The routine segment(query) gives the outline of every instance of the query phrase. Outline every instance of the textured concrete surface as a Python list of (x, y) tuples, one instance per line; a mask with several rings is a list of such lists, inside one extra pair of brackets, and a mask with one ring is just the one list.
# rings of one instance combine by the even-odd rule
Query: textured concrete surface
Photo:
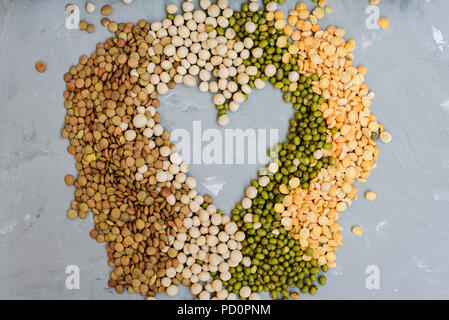
[[(329, 273), (327, 285), (314, 298), (327, 299), (410, 299), (449, 298), (449, 256), (447, 252), (449, 217), (449, 138), (449, 21), (447, 17), (449, 2), (445, 0), (383, 0), (378, 7), (382, 16), (390, 17), (391, 27), (385, 31), (367, 29), (365, 23), (368, 0), (328, 0), (334, 11), (322, 21), (323, 25), (331, 24), (347, 28), (347, 36), (356, 39), (355, 62), (368, 68), (367, 83), (376, 94), (372, 109), (393, 136), (392, 144), (380, 146), (381, 152), (377, 168), (366, 185), (360, 186), (361, 196), (342, 216), (344, 245), (337, 254), (338, 267)], [(97, 1), (97, 11), (93, 14), (86, 14), (83, 1), (71, 1), (81, 8), (81, 17), (97, 26), (94, 34), (64, 28), (64, 7), (68, 1), (44, 1), (0, 0), (0, 299), (141, 299), (138, 295), (117, 295), (107, 288), (108, 271), (104, 246), (89, 239), (92, 220), (67, 221), (65, 214), (74, 191), (63, 184), (64, 174), (75, 173), (73, 158), (66, 153), (67, 141), (60, 137), (64, 114), (62, 93), (64, 88), (62, 75), (83, 54), (93, 52), (96, 43), (105, 39), (108, 33), (99, 25), (101, 1)], [(216, 204), (228, 211), (240, 198), (245, 185), (255, 176), (258, 165), (193, 165), (191, 172), (200, 180), (202, 189), (217, 195)], [(215, 113), (208, 94), (200, 94), (194, 89), (180, 87), (162, 99), (163, 122), (169, 129), (184, 128), (192, 131), (192, 121), (201, 119), (203, 128), (216, 128)], [(280, 137), (285, 134), (290, 107), (282, 103), (280, 93), (268, 88), (253, 94), (240, 112), (231, 116), (231, 128), (279, 128)], [(116, 0), (112, 2), (112, 19), (131, 22), (145, 17), (151, 21), (162, 18), (165, 0), (136, 1), (127, 6)], [(75, 265), (80, 267), (80, 290), (68, 290), (65, 285), (67, 265)], [(368, 290), (365, 283), (372, 265), (380, 271), (380, 288)], [(35, 62), (41, 59), (48, 63), (47, 73), (39, 74), (34, 70)], [(358, 239), (349, 232), (352, 225), (361, 225), (366, 233)], [(366, 190), (374, 190), (378, 197), (374, 203), (368, 203), (362, 196)], [(295, 1), (287, 0), (282, 8), (289, 11)], [(234, 9), (241, 2), (232, 0)]]

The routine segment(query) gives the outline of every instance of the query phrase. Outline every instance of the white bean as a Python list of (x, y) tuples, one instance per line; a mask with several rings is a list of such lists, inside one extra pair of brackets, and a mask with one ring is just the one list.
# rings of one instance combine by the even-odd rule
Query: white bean
[(205, 21), (206, 17), (206, 13), (204, 11), (200, 10), (195, 10), (193, 13), (193, 19), (198, 23), (203, 23)]
[(209, 281), (210, 277), (210, 273), (208, 272), (203, 271), (199, 273), (198, 278), (202, 281), (206, 282)]
[(254, 33), (256, 30), (256, 24), (254, 22), (250, 21), (248, 21), (247, 23), (246, 21), (245, 27), (245, 31), (249, 33)]
[(214, 4), (208, 7), (207, 12), (210, 17), (218, 17), (220, 13), (220, 9), (218, 5)]
[(207, 10), (211, 4), (210, 0), (200, 0), (199, 4), (200, 6), (203, 10)]
[(256, 12), (259, 8), (259, 6), (257, 2), (250, 2), (248, 6), (249, 10), (252, 12)]
[(183, 77), (183, 82), (186, 86), (191, 87), (195, 86), (196, 82), (196, 80), (193, 76), (188, 74)]
[(201, 81), (198, 88), (200, 92), (204, 92), (203, 93), (208, 91), (209, 89), (209, 83), (207, 81), (203, 81), (202, 83)]
[(194, 6), (193, 2), (190, 2), (186, 1), (182, 3), (182, 10), (187, 13), (188, 12), (189, 12), (193, 11), (194, 7)]
[(166, 6), (166, 10), (168, 14), (176, 14), (176, 13), (178, 9), (176, 5), (174, 4), (169, 4)]
[(224, 271), (226, 272), (221, 272), (220, 275), (220, 279), (223, 281), (227, 281), (231, 279), (231, 273), (228, 271)]
[(193, 284), (190, 288), (191, 293), (195, 295), (199, 294), (202, 290), (203, 288), (201, 284), (200, 283), (197, 283)]
[(236, 223), (234, 222), (228, 222), (230, 223), (226, 224), (224, 229), (227, 234), (231, 235), (235, 234), (236, 231), (237, 233), (238, 228)]
[(228, 115), (226, 114), (222, 114), (224, 115), (219, 116), (217, 121), (220, 126), (225, 126), (229, 124), (230, 120)]
[(259, 90), (264, 88), (266, 84), (262, 79), (258, 78), (256, 79), (255, 79), (254, 83), (256, 88), (259, 89)]
[(230, 18), (233, 14), (233, 10), (229, 8), (227, 8), (222, 11), (222, 15), (227, 18)]
[(226, 299), (228, 295), (228, 291), (226, 289), (222, 289), (216, 293), (218, 294), (216, 295), (217, 299), (221, 300), (225, 300)]
[(267, 3), (266, 6), (266, 10), (269, 11), (273, 12), (276, 11), (277, 7), (277, 5), (275, 1), (271, 1)]
[(273, 77), (276, 73), (276, 67), (272, 64), (270, 64), (266, 66), (264, 72), (267, 77)]
[(235, 102), (236, 101), (231, 101), (229, 104), (229, 110), (232, 112), (237, 112), (239, 110), (240, 106), (241, 105)]
[(290, 82), (297, 82), (299, 80), (300, 76), (298, 72), (294, 71), (292, 71), (291, 73), (290, 71), (288, 78)]
[(210, 300), (210, 293), (207, 291), (202, 291), (199, 295), (199, 300)]
[(251, 207), (252, 203), (251, 199), (248, 198), (244, 198), (241, 203), (242, 207), (245, 209), (249, 209)]
[(217, 94), (213, 97), (213, 101), (215, 105), (223, 105), (225, 102), (225, 96), (224, 98), (223, 94)]
[(244, 298), (248, 298), (250, 296), (251, 292), (251, 291), (250, 287), (246, 286), (245, 286), (241, 287), (241, 288), (239, 292), (239, 295)]

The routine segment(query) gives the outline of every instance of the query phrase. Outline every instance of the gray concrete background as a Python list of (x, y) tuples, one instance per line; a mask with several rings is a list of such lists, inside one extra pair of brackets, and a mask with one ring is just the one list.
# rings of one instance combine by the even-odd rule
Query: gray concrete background
[[(359, 198), (342, 216), (344, 243), (337, 255), (338, 267), (329, 273), (327, 285), (314, 298), (323, 299), (449, 299), (448, 243), (449, 211), (449, 61), (449, 21), (447, 17), (449, 2), (445, 0), (382, 0), (379, 8), (382, 16), (390, 18), (390, 28), (385, 31), (367, 29), (365, 25), (367, 0), (328, 0), (334, 11), (320, 23), (346, 27), (348, 36), (356, 39), (355, 64), (363, 64), (368, 68), (367, 83), (376, 94), (372, 110), (393, 136), (392, 144), (382, 146), (377, 168), (366, 185), (360, 186)], [(62, 95), (64, 84), (62, 76), (81, 54), (91, 54), (97, 42), (105, 40), (108, 34), (99, 23), (101, 5), (107, 2), (113, 6), (112, 19), (119, 21), (136, 21), (142, 17), (152, 21), (162, 18), (166, 1), (135, 1), (127, 7), (119, 1), (94, 1), (98, 7), (94, 14), (86, 14), (83, 1), (70, 1), (81, 7), (81, 17), (96, 25), (96, 31), (92, 34), (64, 28), (64, 8), (68, 1), (15, 1), (0, 0), (0, 299), (140, 299), (140, 295), (116, 295), (107, 286), (109, 268), (106, 263), (105, 248), (88, 237), (93, 223), (89, 220), (68, 221), (65, 215), (74, 191), (64, 186), (64, 174), (75, 173), (73, 158), (66, 153), (67, 141), (60, 137), (65, 112)], [(217, 193), (216, 204), (227, 211), (240, 199), (245, 186), (256, 174), (257, 165), (193, 165), (191, 172), (201, 183), (202, 190)], [(208, 94), (198, 94), (198, 90), (179, 87), (162, 99), (163, 122), (169, 129), (182, 128), (191, 129), (193, 120), (201, 120), (204, 128), (216, 128), (215, 113)], [(230, 128), (279, 128), (280, 135), (284, 135), (291, 108), (281, 102), (281, 94), (270, 88), (252, 94), (239, 113), (232, 115)], [(79, 265), (81, 274), (81, 289), (67, 291), (65, 268), (69, 265)], [(368, 290), (365, 285), (366, 267), (376, 265), (380, 272), (380, 290)], [(48, 66), (47, 72), (39, 74), (33, 69), (36, 60), (44, 60)], [(374, 190), (378, 196), (374, 204), (362, 199), (365, 190)], [(352, 225), (361, 225), (366, 233), (358, 239), (349, 232)], [(295, 1), (287, 0), (282, 7), (285, 11), (293, 8)], [(235, 9), (241, 1), (231, 0)], [(186, 292), (180, 297), (191, 297)]]

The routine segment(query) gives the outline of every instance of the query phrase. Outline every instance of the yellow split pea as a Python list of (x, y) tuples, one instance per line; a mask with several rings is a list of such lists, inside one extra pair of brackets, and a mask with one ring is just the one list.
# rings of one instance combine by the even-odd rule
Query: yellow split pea
[(317, 19), (320, 19), (324, 17), (324, 12), (321, 8), (317, 7), (319, 8), (315, 8), (312, 13)]
[(354, 226), (351, 230), (351, 231), (354, 235), (359, 236), (359, 237), (363, 235), (363, 229), (359, 226)]
[(380, 134), (380, 140), (385, 143), (387, 143), (391, 142), (392, 138), (391, 134), (389, 132), (385, 131)]
[(365, 198), (369, 201), (374, 201), (376, 198), (377, 197), (375, 193), (371, 191), (370, 191), (365, 194)]
[(383, 29), (387, 29), (389, 26), (389, 19), (384, 17), (378, 20), (378, 23), (379, 27)]

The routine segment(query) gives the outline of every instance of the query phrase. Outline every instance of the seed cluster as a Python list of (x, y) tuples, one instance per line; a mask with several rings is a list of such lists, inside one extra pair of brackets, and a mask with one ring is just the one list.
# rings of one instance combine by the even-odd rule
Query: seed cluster
[[(375, 141), (380, 133), (381, 141), (390, 142), (391, 137), (376, 120), (369, 107), (374, 96), (363, 82), (366, 68), (352, 66), (353, 40), (344, 41), (344, 29), (330, 27), (323, 31), (316, 22), (324, 16), (324, 0), (310, 13), (302, 1), (289, 14), (287, 22), (276, 4), (284, 1), (264, 1), (267, 10), (260, 9), (256, 1), (250, 0), (237, 13), (228, 7), (228, 0), (218, 0), (215, 5), (208, 0), (199, 0), (200, 9), (195, 10), (193, 0), (182, 2), (182, 15), (175, 4), (166, 5), (167, 18), (157, 22), (119, 23), (103, 18), (101, 22), (114, 35), (104, 43), (99, 43), (91, 57), (84, 56), (63, 76), (67, 86), (64, 92), (66, 115), (62, 136), (70, 140), (68, 151), (76, 160), (77, 177), (65, 176), (66, 185), (75, 186), (75, 198), (67, 215), (70, 219), (86, 217), (92, 211), (95, 224), (90, 237), (106, 244), (111, 271), (109, 285), (119, 292), (137, 292), (152, 299), (158, 293), (177, 294), (179, 284), (186, 285), (200, 299), (259, 299), (258, 293), (268, 291), (274, 299), (299, 298), (299, 293), (291, 290), (296, 287), (303, 293), (315, 294), (318, 286), (327, 283), (322, 273), (335, 266), (335, 254), (342, 237), (337, 219), (358, 193), (353, 180), (363, 182), (374, 168), (378, 150)], [(189, 168), (171, 142), (169, 132), (162, 127), (158, 98), (181, 83), (189, 87), (197, 86), (200, 91), (213, 93), (213, 101), (219, 114), (218, 123), (223, 126), (229, 123), (228, 111), (237, 112), (253, 89), (263, 89), (267, 81), (284, 93), (284, 101), (295, 109), (285, 141), (268, 152), (273, 159), (245, 191), (245, 196), (228, 217), (217, 209), (210, 196), (197, 194), (197, 181), (188, 174)], [(107, 4), (100, 10), (103, 15), (111, 15), (112, 8)], [(361, 227), (353, 234), (362, 235)]]
[[(170, 247), (170, 243), (176, 235), (175, 228), (182, 225), (182, 219), (188, 210), (185, 205), (176, 204), (176, 200), (189, 193), (190, 189), (185, 177), (188, 167), (180, 163), (169, 140), (169, 133), (158, 124), (160, 116), (155, 110), (159, 103), (155, 94), (151, 96), (141, 95), (131, 99), (131, 92), (135, 87), (127, 65), (117, 63), (118, 57), (123, 50), (115, 45), (111, 39), (104, 44), (97, 45), (97, 51), (90, 58), (83, 56), (79, 59), (79, 64), (71, 68), (64, 76), (66, 87), (64, 94), (67, 113), (62, 135), (70, 140), (69, 153), (74, 155), (78, 172), (76, 180), (71, 176), (66, 177), (66, 184), (75, 186), (75, 198), (67, 215), (71, 218), (85, 218), (88, 211), (93, 212), (95, 227), (90, 236), (98, 241), (107, 243), (109, 265), (114, 268), (110, 275), (109, 285), (121, 294), (126, 288), (129, 292), (139, 292), (144, 295), (152, 295), (163, 290), (161, 279), (166, 274), (165, 270), (172, 267), (177, 268), (176, 251)], [(136, 103), (142, 109), (155, 128), (153, 136), (149, 139), (140, 132), (131, 143), (122, 132), (128, 128), (135, 129), (131, 119), (136, 112)], [(164, 181), (173, 181), (176, 172), (176, 180), (171, 183), (162, 182), (160, 176), (164, 175)], [(172, 167), (172, 174), (167, 170)]]
[[(304, 293), (316, 294), (316, 281), (323, 285), (326, 280), (325, 276), (317, 276), (322, 271), (327, 271), (327, 265), (320, 269), (317, 260), (311, 260), (309, 249), (302, 250), (299, 242), (287, 234), (285, 227), (291, 226), (291, 216), (283, 214), (283, 205), (292, 201), (288, 194), (294, 188), (308, 188), (310, 180), (314, 179), (320, 169), (336, 164), (336, 159), (327, 157), (327, 153), (331, 146), (326, 140), (329, 133), (318, 106), (325, 101), (311, 90), (312, 82), (317, 80), (317, 75), (307, 77), (299, 73), (296, 53), (291, 54), (288, 49), (291, 45), (284, 31), (284, 24), (273, 21), (267, 21), (267, 13), (259, 16), (250, 12), (243, 5), (242, 12), (233, 14), (236, 19), (235, 30), (243, 30), (238, 32), (239, 37), (251, 36), (255, 46), (251, 56), (243, 64), (253, 64), (259, 70), (264, 70), (259, 79), (264, 83), (268, 81), (285, 93), (284, 98), (285, 103), (292, 103), (296, 113), (290, 121), (290, 128), (286, 142), (278, 144), (270, 153), (274, 160), (260, 174), (259, 179), (252, 181), (252, 185), (246, 189), (246, 196), (233, 211), (233, 219), (248, 237), (243, 243), (242, 253), (250, 258), (251, 264), (242, 264), (231, 270), (233, 276), (226, 284), (230, 292), (239, 293), (244, 287), (256, 292), (269, 291), (273, 299), (292, 297), (297, 297), (297, 292), (289, 292), (288, 288), (297, 287)], [(257, 33), (249, 35), (240, 27), (247, 24), (248, 20), (260, 21)]]
[[(300, 51), (298, 65), (305, 74), (316, 74), (317, 76), (311, 87), (314, 94), (320, 95), (326, 101), (318, 106), (331, 134), (327, 138), (327, 152), (335, 161), (335, 166), (321, 169), (307, 188), (297, 188), (290, 191), (288, 201), (279, 206), (279, 212), (286, 212), (291, 218), (291, 225), (286, 225), (286, 229), (301, 243), (301, 248), (309, 248), (312, 253), (312, 258), (317, 260), (319, 265), (326, 265), (330, 268), (335, 267), (335, 252), (342, 240), (341, 228), (337, 221), (341, 212), (345, 211), (353, 199), (357, 198), (357, 188), (353, 185), (354, 181), (364, 182), (374, 168), (379, 150), (375, 142), (379, 132), (383, 127), (377, 123), (376, 117), (370, 112), (371, 101), (374, 95), (363, 82), (366, 68), (362, 66), (356, 67), (352, 65), (352, 52), (355, 44), (353, 40), (344, 41), (345, 29), (330, 27), (323, 31), (309, 19), (308, 21), (296, 22), (298, 29), (290, 33), (294, 48), (290, 51)], [(296, 12), (290, 12), (290, 16), (298, 15), (306, 8), (304, 3), (299, 3), (296, 8)]]
[[(233, 270), (233, 277), (227, 284), (230, 291), (237, 292), (240, 287), (249, 285), (253, 291), (269, 291), (274, 299), (279, 298), (296, 297), (297, 293), (287, 291), (289, 287), (299, 287), (301, 292), (314, 294), (317, 288), (313, 281), (326, 282), (324, 275), (317, 278), (316, 273), (335, 267), (336, 251), (342, 239), (338, 222), (339, 213), (345, 211), (352, 198), (356, 199), (357, 189), (352, 184), (356, 177), (361, 183), (375, 166), (374, 161), (378, 153), (374, 140), (382, 129), (368, 109), (375, 94), (369, 93), (363, 81), (366, 70), (363, 66), (356, 68), (351, 64), (354, 41), (343, 41), (345, 30), (331, 27), (322, 32), (317, 24), (317, 10), (311, 15), (302, 11), (307, 10), (305, 3), (301, 2), (289, 14), (288, 23), (294, 25), (297, 29), (285, 24), (281, 11), (270, 11), (264, 15), (268, 25), (269, 41), (254, 42), (265, 49), (261, 56), (252, 57), (249, 62), (264, 70), (265, 75), (275, 87), (285, 92), (283, 101), (292, 102), (299, 111), (290, 122), (289, 142), (279, 144), (272, 154), (276, 160), (268, 166), (268, 175), (262, 171), (262, 176), (247, 189), (247, 195), (233, 212), (233, 218), (247, 235), (242, 252), (252, 258), (252, 267), (242, 265)], [(321, 145), (302, 145), (302, 141), (320, 141)], [(290, 237), (279, 230), (280, 225), (284, 227)], [(360, 236), (364, 230), (357, 228), (355, 233)], [(309, 122), (302, 119), (310, 120), (316, 127), (308, 127)], [(315, 128), (315, 132), (305, 132), (304, 128), (311, 129)], [(386, 141), (389, 133), (381, 133)], [(240, 26), (246, 22), (242, 19), (237, 22)], [(271, 61), (283, 61), (282, 66)], [(289, 35), (292, 42), (286, 40), (285, 34)], [(318, 117), (318, 125), (313, 120)], [(243, 30), (240, 36), (246, 36)], [(374, 199), (370, 192), (369, 198)]]
[[(105, 22), (116, 36), (97, 46), (97, 51), (90, 58), (82, 56), (78, 64), (65, 74), (66, 89), (64, 93), (67, 116), (62, 135), (71, 141), (68, 150), (77, 160), (78, 177), (66, 176), (66, 184), (76, 186), (75, 197), (67, 216), (85, 218), (89, 210), (94, 213), (95, 228), (90, 235), (98, 241), (107, 243), (109, 263), (113, 269), (109, 283), (119, 294), (125, 290), (151, 296), (165, 291), (170, 295), (177, 294), (177, 284), (193, 285), (192, 292), (197, 292), (202, 300), (214, 293), (220, 298), (233, 298), (222, 288), (221, 281), (230, 279), (229, 268), (237, 266), (242, 260), (241, 243), (245, 236), (229, 218), (215, 208), (210, 197), (198, 195), (195, 189), (197, 181), (187, 176), (188, 168), (169, 140), (169, 133), (159, 124), (161, 117), (156, 110), (159, 106), (158, 94), (164, 94), (181, 82), (190, 86), (196, 83), (194, 76), (199, 74), (201, 62), (210, 58), (218, 45), (218, 39), (208, 48), (207, 40), (216, 36), (216, 30), (205, 31), (205, 21), (214, 26), (221, 9), (215, 5), (210, 5), (208, 17), (201, 10), (192, 14), (193, 4), (188, 1), (183, 4), (184, 14), (149, 25), (143, 20), (136, 25)], [(101, 14), (109, 15), (110, 7), (104, 6)], [(169, 4), (166, 11), (174, 13), (178, 10)], [(198, 281), (207, 282), (203, 290)], [(220, 279), (210, 279), (211, 273)], [(225, 36), (219, 41), (226, 43)], [(223, 7), (228, 3), (221, 1)]]

